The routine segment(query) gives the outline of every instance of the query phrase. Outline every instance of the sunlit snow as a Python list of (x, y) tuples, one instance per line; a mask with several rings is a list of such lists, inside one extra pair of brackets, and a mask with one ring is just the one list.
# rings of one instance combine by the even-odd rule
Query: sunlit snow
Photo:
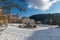
[[(1, 33), (0, 35), (0, 40), (55, 40), (56, 39), (56, 40), (60, 40), (59, 36), (60, 37), (59, 33), (60, 34), (60, 31), (59, 31), (60, 29), (54, 27), (59, 27), (55, 25), (55, 26), (54, 25), (53, 26), (52, 25), (38, 25), (37, 28), (34, 28), (34, 29), (28, 29), (28, 28), (18, 28), (17, 26), (16, 27), (11, 25), (11, 24), (9, 24), (8, 28)], [(58, 39), (59, 38), (59, 39)]]

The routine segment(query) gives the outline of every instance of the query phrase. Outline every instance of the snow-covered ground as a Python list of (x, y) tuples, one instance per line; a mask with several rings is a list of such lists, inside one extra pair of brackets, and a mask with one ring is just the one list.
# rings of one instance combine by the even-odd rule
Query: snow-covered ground
[(36, 27), (38, 28), (33, 29), (29, 29), (25, 28), (25, 29), (12, 26), (11, 27), (11, 23), (6, 30), (4, 30), (0, 36), (0, 40), (60, 40), (60, 29), (58, 28), (54, 28), (58, 26), (54, 25), (56, 26), (52, 25), (54, 26), (50, 25), (40, 25)]

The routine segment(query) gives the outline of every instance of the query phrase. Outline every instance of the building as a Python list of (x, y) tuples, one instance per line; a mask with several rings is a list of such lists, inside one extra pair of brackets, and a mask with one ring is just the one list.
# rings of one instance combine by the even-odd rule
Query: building
[[(12, 15), (9, 11), (8, 15), (4, 13), (3, 13), (2, 7), (0, 6), (0, 20), (1, 20), (1, 17), (2, 19), (5, 20), (4, 18), (6, 17), (7, 18), (6, 21), (8, 21), (8, 23), (19, 23), (19, 20), (20, 20), (19, 15), (17, 14), (16, 15)], [(3, 17), (3, 18), (2, 17)]]
[(18, 14), (14, 15), (13, 16), (10, 12), (8, 15), (8, 22), (11, 23), (19, 23), (19, 21), (20, 19)]

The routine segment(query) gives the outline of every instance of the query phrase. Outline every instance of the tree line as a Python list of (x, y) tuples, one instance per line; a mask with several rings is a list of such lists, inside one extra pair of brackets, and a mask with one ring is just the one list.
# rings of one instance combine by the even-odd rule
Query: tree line
[(41, 21), (43, 25), (44, 24), (48, 24), (55, 25), (60, 25), (60, 13), (53, 13), (51, 14), (39, 14), (30, 16), (30, 19), (34, 19), (36, 21)]

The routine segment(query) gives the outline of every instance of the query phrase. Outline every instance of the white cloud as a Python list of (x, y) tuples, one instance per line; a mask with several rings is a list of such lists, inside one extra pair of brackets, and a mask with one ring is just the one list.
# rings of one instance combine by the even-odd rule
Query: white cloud
[[(52, 5), (58, 1), (56, 0), (51, 0), (53, 1), (47, 0), (27, 0), (28, 2), (28, 8), (32, 8), (42, 10), (47, 10), (52, 6), (54, 6)], [(59, 1), (60, 1), (60, 0), (59, 0)]]

